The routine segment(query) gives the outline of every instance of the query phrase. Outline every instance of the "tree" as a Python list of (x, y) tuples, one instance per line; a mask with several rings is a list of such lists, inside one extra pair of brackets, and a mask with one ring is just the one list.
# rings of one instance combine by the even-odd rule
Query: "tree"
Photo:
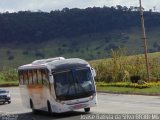
[(123, 11), (128, 11), (129, 10), (127, 6), (125, 6), (121, 9), (123, 9)]
[(116, 7), (119, 11), (123, 11), (123, 7), (121, 5), (117, 5)]
[(156, 6), (153, 6), (153, 9), (155, 13), (156, 11)]
[(134, 10), (134, 6), (130, 6), (129, 11), (133, 11)]
[(149, 9), (149, 12), (152, 13), (152, 9)]
[(70, 9), (66, 7), (62, 9), (62, 12), (68, 12)]

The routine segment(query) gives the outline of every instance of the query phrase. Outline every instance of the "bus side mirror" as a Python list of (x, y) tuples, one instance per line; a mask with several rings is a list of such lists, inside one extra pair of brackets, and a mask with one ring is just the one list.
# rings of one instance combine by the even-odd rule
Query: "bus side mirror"
[(91, 68), (92, 73), (93, 77), (96, 77), (96, 72), (94, 68)]
[(54, 79), (52, 75), (50, 75), (49, 80), (52, 85), (54, 83)]

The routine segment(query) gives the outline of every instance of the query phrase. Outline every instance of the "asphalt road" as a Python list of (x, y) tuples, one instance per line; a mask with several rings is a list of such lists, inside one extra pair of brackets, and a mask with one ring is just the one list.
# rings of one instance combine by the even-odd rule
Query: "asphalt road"
[(88, 114), (87, 114), (83, 112), (85, 111), (81, 110), (59, 114), (54, 114), (50, 115), (46, 113), (42, 112), (36, 115), (32, 114), (31, 110), (24, 107), (23, 107), (20, 95), (19, 88), (15, 87), (11, 87), (13, 88), (6, 88), (4, 89), (9, 89), (12, 98), (11, 103), (12, 104), (8, 104), (0, 105), (0, 119), (1, 119), (7, 116), (17, 118), (14, 120), (77, 120), (81, 119), (85, 116), (87, 116), (99, 114), (160, 114), (160, 96), (150, 96), (132, 95), (128, 95), (112, 94), (102, 93), (98, 93), (98, 102), (97, 107), (91, 108), (91, 112)]

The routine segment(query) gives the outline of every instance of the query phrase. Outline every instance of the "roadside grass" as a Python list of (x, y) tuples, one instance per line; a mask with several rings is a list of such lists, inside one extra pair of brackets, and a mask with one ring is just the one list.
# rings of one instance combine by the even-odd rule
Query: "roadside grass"
[(106, 83), (98, 82), (97, 84), (96, 82), (97, 91), (100, 91), (112, 93), (117, 93), (128, 94), (126, 93), (131, 94), (138, 94), (153, 95), (160, 95), (160, 82), (154, 83), (156, 82), (143, 84), (131, 83), (125, 82), (119, 83), (121, 82), (117, 83)]
[(109, 86), (118, 87), (134, 88), (148, 88), (156, 86), (160, 86), (160, 82), (156, 82), (144, 83), (138, 83), (124, 82), (109, 83), (101, 82), (96, 82), (96, 85), (103, 87)]
[(148, 88), (141, 89), (139, 88), (133, 88), (119, 87), (113, 87), (109, 86), (105, 87), (97, 86), (97, 91), (101, 91), (105, 92), (114, 93), (129, 94), (137, 94), (152, 95), (160, 95), (160, 86), (156, 86)]
[(0, 87), (7, 87), (14, 86), (18, 86), (18, 80), (16, 81), (9, 81), (11, 82), (1, 81), (0, 79)]

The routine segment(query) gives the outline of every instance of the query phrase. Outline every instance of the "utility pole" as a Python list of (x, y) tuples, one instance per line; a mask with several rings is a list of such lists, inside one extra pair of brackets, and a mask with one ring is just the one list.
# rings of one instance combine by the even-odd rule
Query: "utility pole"
[(150, 81), (150, 75), (149, 64), (148, 59), (147, 46), (147, 42), (145, 29), (144, 20), (143, 12), (142, 7), (141, 0), (139, 0), (140, 6), (140, 12), (141, 18), (142, 30), (144, 43), (144, 47), (145, 57), (146, 64), (147, 72), (148, 81)]

